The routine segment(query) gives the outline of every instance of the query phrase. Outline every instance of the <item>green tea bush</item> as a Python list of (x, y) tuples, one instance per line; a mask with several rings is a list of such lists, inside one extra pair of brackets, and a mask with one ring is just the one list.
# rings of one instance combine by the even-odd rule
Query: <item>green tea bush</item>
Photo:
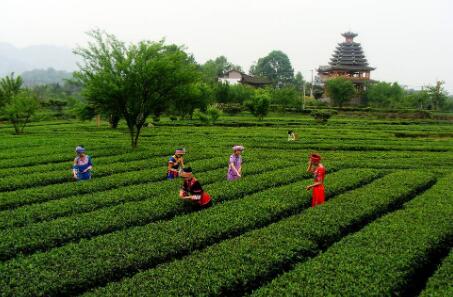
[(323, 124), (327, 123), (327, 122), (332, 116), (336, 114), (336, 111), (332, 110), (316, 109), (318, 110), (312, 110), (310, 113), (311, 116), (318, 122)]
[[(347, 233), (361, 227), (410, 198), (415, 192), (429, 185), (433, 180), (433, 175), (428, 175), (417, 172), (397, 172), (375, 181), (361, 188), (339, 195), (321, 207), (311, 208), (301, 214), (290, 217), (264, 228), (255, 230), (238, 237), (228, 240), (186, 257), (137, 274), (130, 278), (97, 290), (83, 296), (115, 296), (132, 295), (175, 296), (212, 296), (237, 294), (241, 295), (246, 291), (261, 284), (263, 280), (276, 274), (293, 263), (300, 262), (319, 253), (321, 248), (339, 239)], [(400, 184), (401, 177), (406, 179), (405, 184), (396, 191), (391, 186)], [(201, 283), (199, 277), (205, 271), (211, 271)]]
[(412, 288), (419, 285), (414, 282), (420, 273), (428, 266), (437, 253), (450, 247), (453, 230), (453, 221), (444, 219), (453, 217), (453, 193), (451, 181), (453, 175), (451, 174), (441, 180), (432, 188), (406, 204), (404, 208), (388, 215), (368, 225), (359, 232), (346, 237), (328, 249), (323, 254), (297, 266), (291, 271), (275, 279), (268, 285), (256, 291), (253, 296), (281, 296), (282, 294), (308, 296), (323, 296), (336, 295), (340, 291), (342, 296), (384, 296), (409, 294)]
[[(128, 187), (80, 195), (69, 196), (61, 199), (53, 200), (43, 203), (28, 205), (11, 210), (0, 212), (0, 229), (4, 229), (14, 227), (18, 227), (42, 221), (46, 221), (60, 217), (72, 215), (85, 212), (92, 212), (99, 208), (108, 207), (123, 203), (144, 200), (151, 198), (153, 199), (152, 203), (160, 203), (161, 199), (169, 199), (173, 201), (174, 196), (182, 181), (176, 183), (172, 181), (160, 181), (128, 186)], [(204, 186), (217, 182), (224, 181), (226, 176), (225, 161), (223, 158), (195, 161), (191, 165), (196, 171), (196, 175), (200, 180)], [(276, 169), (288, 166), (290, 162), (283, 160), (275, 160), (264, 163), (252, 160), (248, 162), (244, 172), (245, 176), (254, 175), (271, 168)], [(176, 206), (171, 210), (175, 211), (179, 208)], [(156, 195), (163, 198), (155, 199)], [(160, 214), (163, 218), (166, 214)]]
[[(310, 193), (303, 190), (310, 181), (303, 181), (295, 184), (274, 188), (201, 211), (182, 216), (178, 216), (171, 220), (120, 231), (56, 248), (44, 253), (38, 253), (25, 257), (20, 257), (0, 264), (0, 290), (4, 295), (27, 296), (58, 296), (79, 292), (103, 283), (124, 273), (154, 266), (174, 257), (186, 254), (232, 236), (240, 234), (298, 212), (310, 205)], [(369, 170), (345, 170), (341, 172), (332, 174), (330, 184), (327, 190), (327, 197), (352, 189), (377, 177), (377, 172)], [(118, 215), (111, 217), (118, 219)]]
[[(178, 189), (181, 185), (162, 187), (158, 184), (151, 190), (152, 196), (147, 192), (142, 192), (138, 195), (145, 200), (137, 202), (132, 201), (116, 206), (95, 211), (36, 224), (31, 224), (21, 228), (7, 229), (0, 232), (0, 237), (4, 239), (0, 243), (0, 259), (6, 259), (18, 253), (29, 253), (37, 250), (50, 248), (65, 242), (109, 232), (126, 227), (169, 218), (189, 211), (177, 197)], [(260, 175), (246, 177), (234, 183), (225, 180), (208, 186), (204, 189), (213, 196), (214, 202), (226, 200), (240, 199), (244, 196), (264, 189), (268, 186), (286, 184), (302, 177), (309, 177), (306, 172), (294, 172), (294, 168), (286, 168)], [(255, 172), (260, 172), (267, 169), (275, 167), (276, 164), (266, 163), (256, 166)], [(275, 178), (275, 173), (282, 173), (281, 178)]]
[(438, 297), (453, 296), (453, 250), (451, 250), (449, 254), (442, 262), (439, 268), (432, 277), (429, 278), (426, 286), (421, 293), (419, 297)]

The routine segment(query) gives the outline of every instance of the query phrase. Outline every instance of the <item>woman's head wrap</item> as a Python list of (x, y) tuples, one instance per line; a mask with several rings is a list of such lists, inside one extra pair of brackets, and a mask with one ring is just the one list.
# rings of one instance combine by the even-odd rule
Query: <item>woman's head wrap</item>
[(75, 151), (78, 155), (79, 154), (85, 153), (85, 148), (81, 146), (77, 146), (75, 149)]
[(192, 175), (192, 168), (190, 167), (185, 167), (187, 168), (183, 168), (181, 173), (180, 176), (183, 177), (191, 177)]
[(240, 145), (236, 145), (234, 146), (233, 147), (233, 151), (243, 151), (244, 149), (244, 147)]
[(318, 154), (311, 154), (310, 157), (311, 162), (319, 162), (321, 160), (321, 156)]
[(175, 155), (181, 155), (185, 154), (185, 149), (183, 148), (177, 148), (175, 151)]

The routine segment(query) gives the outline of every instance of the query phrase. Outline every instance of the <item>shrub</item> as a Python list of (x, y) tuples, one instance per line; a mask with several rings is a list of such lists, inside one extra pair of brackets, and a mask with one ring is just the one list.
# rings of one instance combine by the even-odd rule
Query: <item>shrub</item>
[(262, 120), (267, 114), (269, 110), (270, 104), (270, 98), (271, 98), (268, 90), (262, 89), (257, 89), (251, 100), (245, 102), (246, 107), (248, 108), (250, 112), (260, 120)]
[(221, 115), (222, 111), (215, 105), (209, 105), (207, 108), (207, 115), (209, 119), (209, 121), (213, 124), (218, 120)]
[(242, 107), (241, 104), (235, 103), (224, 104), (221, 103), (217, 105), (223, 112), (229, 115), (235, 115), (241, 112), (242, 111)]
[(206, 112), (199, 111), (201, 110), (197, 108), (194, 112), (194, 118), (199, 120), (204, 124), (213, 124), (217, 121), (221, 114), (221, 111), (217, 106), (213, 105), (209, 105)]
[(195, 109), (193, 115), (194, 118), (198, 120), (204, 124), (209, 124), (209, 118), (207, 114), (203, 112), (199, 109)]
[(336, 111), (334, 110), (328, 110), (320, 109), (322, 110), (317, 109), (319, 110), (312, 110), (310, 113), (310, 114), (317, 122), (325, 124), (329, 120), (332, 115), (336, 114)]

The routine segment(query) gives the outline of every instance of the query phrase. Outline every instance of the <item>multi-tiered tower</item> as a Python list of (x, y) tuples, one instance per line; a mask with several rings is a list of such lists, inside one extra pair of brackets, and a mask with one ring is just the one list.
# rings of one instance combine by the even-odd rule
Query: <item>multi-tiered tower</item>
[(376, 68), (374, 68), (369, 66), (364, 54), (360, 43), (354, 42), (354, 39), (358, 34), (351, 32), (346, 32), (341, 35), (346, 38), (344, 42), (338, 44), (328, 65), (318, 67), (318, 73), (319, 77), (323, 83), (329, 79), (341, 76), (351, 80), (354, 84), (358, 92), (364, 91), (366, 84), (370, 79), (370, 72)]

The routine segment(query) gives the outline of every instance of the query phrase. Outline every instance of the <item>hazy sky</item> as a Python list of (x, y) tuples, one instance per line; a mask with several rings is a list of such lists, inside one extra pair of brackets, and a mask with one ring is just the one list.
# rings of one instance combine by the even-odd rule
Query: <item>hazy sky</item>
[(310, 75), (309, 70), (327, 63), (337, 43), (342, 41), (341, 33), (350, 29), (360, 35), (355, 40), (361, 43), (371, 66), (377, 67), (371, 78), (388, 81), (397, 81), (410, 87), (418, 87), (425, 84), (432, 84), (438, 79), (446, 81), (447, 89), (453, 94), (453, 0), (343, 0), (339, 1), (267, 0), (226, 0), (222, 1), (204, 0), (143, 1), (139, 0), (58, 0), (0, 0), (0, 42), (7, 42), (20, 47), (39, 44), (51, 44), (72, 47), (87, 42), (85, 32), (93, 28), (101, 28), (123, 40), (134, 42), (144, 39), (155, 40), (165, 37), (167, 41), (185, 45), (199, 62), (222, 55), (247, 70), (252, 63), (275, 48), (288, 54), (295, 69), (302, 72), (307, 79)]

